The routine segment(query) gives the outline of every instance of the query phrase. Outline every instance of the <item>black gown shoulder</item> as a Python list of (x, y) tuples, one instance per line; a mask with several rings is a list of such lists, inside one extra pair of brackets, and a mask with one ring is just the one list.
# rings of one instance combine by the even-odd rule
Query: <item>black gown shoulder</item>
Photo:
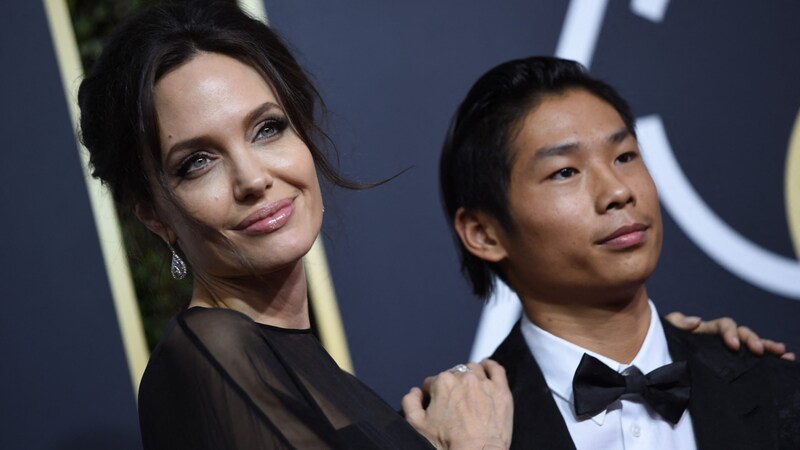
[(139, 397), (140, 424), (144, 449), (431, 449), (430, 444), (376, 394), (354, 377), (340, 369), (309, 330), (283, 329), (257, 323), (241, 313), (225, 309), (191, 308), (175, 317), (151, 357), (140, 386)]

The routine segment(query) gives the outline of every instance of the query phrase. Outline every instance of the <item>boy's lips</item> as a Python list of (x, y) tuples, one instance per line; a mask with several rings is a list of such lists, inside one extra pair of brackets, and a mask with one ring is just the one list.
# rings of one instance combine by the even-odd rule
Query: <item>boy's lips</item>
[(645, 232), (649, 227), (646, 225), (639, 223), (633, 223), (635, 224), (625, 225), (620, 227), (596, 242), (599, 245), (605, 245), (626, 246), (638, 244), (644, 239)]

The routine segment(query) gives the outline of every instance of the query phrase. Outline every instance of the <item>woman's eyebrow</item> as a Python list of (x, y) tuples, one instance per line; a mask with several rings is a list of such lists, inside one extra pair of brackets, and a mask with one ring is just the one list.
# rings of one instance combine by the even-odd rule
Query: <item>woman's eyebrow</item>
[(245, 117), (244, 122), (246, 124), (250, 124), (254, 122), (260, 118), (264, 114), (269, 111), (273, 109), (281, 110), (280, 106), (273, 102), (268, 101), (257, 107), (253, 110)]
[(211, 145), (212, 139), (206, 136), (200, 136), (177, 142), (169, 148), (166, 154), (166, 158), (175, 153), (183, 150), (196, 148), (201, 147), (207, 147)]

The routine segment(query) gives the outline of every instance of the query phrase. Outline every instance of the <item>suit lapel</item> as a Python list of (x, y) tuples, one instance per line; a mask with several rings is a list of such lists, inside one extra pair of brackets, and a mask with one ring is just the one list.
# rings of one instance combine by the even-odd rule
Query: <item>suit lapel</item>
[[(758, 363), (757, 357), (733, 353), (724, 347), (720, 337), (696, 335), (679, 330), (668, 323), (663, 324), (670, 352), (675, 361), (686, 360), (689, 365), (692, 391), (689, 409), (692, 419), (697, 445), (699, 450), (732, 449), (778, 449), (775, 407), (768, 402), (767, 389), (757, 370), (752, 370)], [(518, 323), (491, 358), (505, 367), (515, 404), (512, 449), (543, 448), (557, 450), (576, 450), (564, 421), (547, 386), (542, 373), (525, 342)]]
[(773, 409), (764, 399), (768, 398), (763, 381), (751, 371), (758, 361), (750, 355), (742, 357), (724, 347), (719, 336), (698, 336), (677, 329), (664, 321), (664, 328), (671, 355), (675, 361), (686, 360), (689, 366), (691, 381), (691, 398), (689, 406), (698, 449), (768, 449), (777, 448), (775, 423), (777, 418), (770, 413)]
[(576, 450), (564, 421), (547, 386), (539, 367), (529, 350), (520, 330), (520, 325), (518, 322), (509, 335), (491, 357), (505, 368), (514, 399), (514, 428), (511, 449), (539, 448), (557, 450)]

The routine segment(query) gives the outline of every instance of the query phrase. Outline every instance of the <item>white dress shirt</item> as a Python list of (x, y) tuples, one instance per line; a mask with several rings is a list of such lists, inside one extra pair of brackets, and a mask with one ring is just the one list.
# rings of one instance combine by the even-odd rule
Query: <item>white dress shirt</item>
[(631, 366), (636, 366), (645, 374), (672, 361), (662, 326), (653, 303), (649, 302), (651, 314), (649, 328), (641, 348), (631, 363), (626, 365), (585, 349), (553, 335), (535, 325), (523, 315), (521, 325), (521, 331), (531, 352), (535, 358), (578, 450), (622, 449), (629, 450), (673, 449), (680, 450), (696, 450), (696, 444), (689, 411), (685, 411), (677, 424), (673, 425), (662, 418), (637, 395), (628, 394), (612, 404), (605, 410), (590, 418), (578, 418), (574, 412), (572, 382), (574, 374), (584, 353), (595, 357), (614, 370), (620, 372)]

